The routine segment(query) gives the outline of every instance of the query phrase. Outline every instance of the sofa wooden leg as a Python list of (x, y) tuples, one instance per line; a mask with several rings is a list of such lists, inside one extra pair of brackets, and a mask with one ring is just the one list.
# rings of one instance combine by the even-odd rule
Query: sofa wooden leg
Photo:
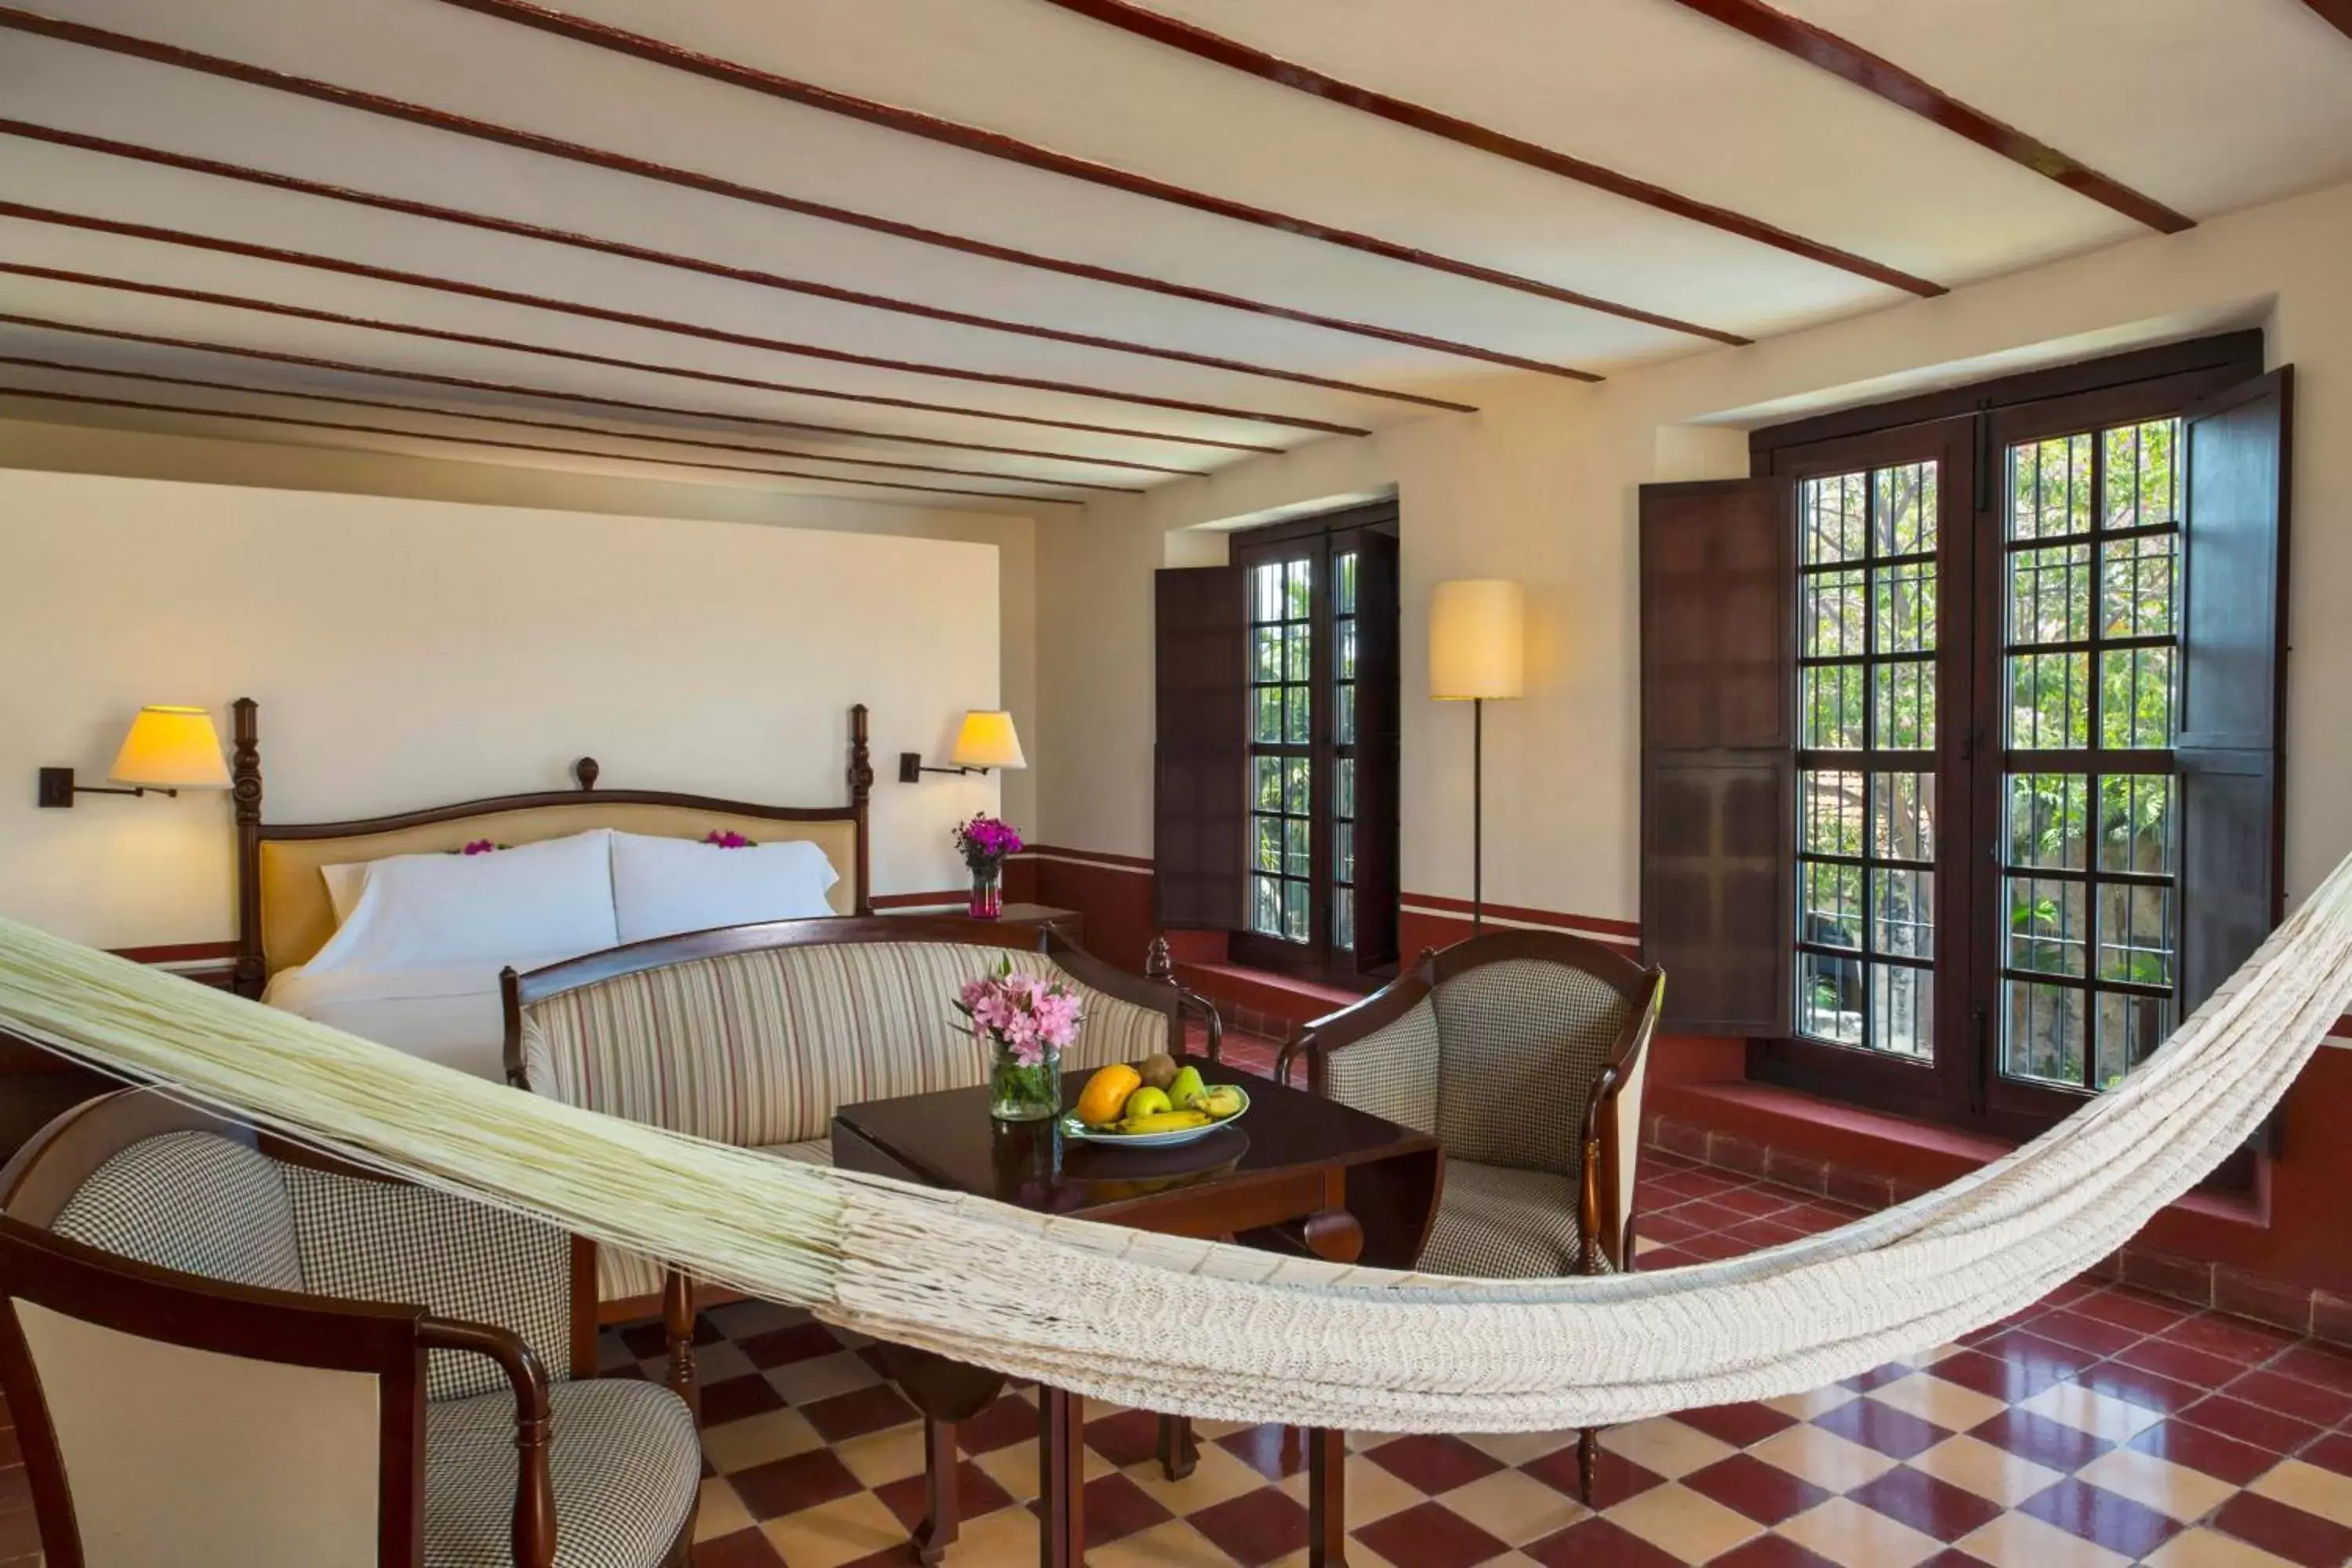
[(1588, 1427), (1580, 1429), (1578, 1448), (1578, 1465), (1580, 1500), (1588, 1508), (1595, 1507), (1596, 1474), (1598, 1449), (1598, 1429)]
[(691, 1279), (683, 1271), (673, 1268), (666, 1271), (663, 1292), (665, 1331), (667, 1346), (667, 1386), (687, 1403), (698, 1428), (701, 1413), (694, 1351), (696, 1319)]

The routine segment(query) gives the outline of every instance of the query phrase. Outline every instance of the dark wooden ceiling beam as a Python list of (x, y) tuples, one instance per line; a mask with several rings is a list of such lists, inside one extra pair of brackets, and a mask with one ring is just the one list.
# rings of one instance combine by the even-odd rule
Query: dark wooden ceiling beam
[(1409, 265), (1719, 342), (1743, 344), (1751, 341), (1735, 333), (1624, 304), (1517, 273), (1208, 193), (927, 113), (838, 91), (521, 0), (440, 0), (448, 5), (772, 98), (1067, 178)]
[(403, 429), (394, 427), (119, 398), (0, 384), (0, 396), (385, 437), (498, 449), (552, 454), (594, 459), (756, 475), (902, 491), (1064, 505), (1084, 505), (1068, 498), (861, 479), (702, 460), (667, 458), (595, 449)]
[(828, 464), (1124, 494), (1142, 494), (1142, 489), (994, 470), (946, 467), (896, 460), (856, 458), (666, 433), (646, 433), (437, 405), (166, 374), (157, 372), (98, 366), (24, 355), (0, 354), (0, 364), (259, 397), (322, 404), (554, 432)]
[(1451, 114), (1343, 79), (1207, 29), (1118, 0), (1045, 0), (1051, 5), (1236, 71), (1631, 200), (1644, 205), (1926, 298), (1948, 292), (1944, 286), (1745, 215)]
[[(0, 273), (220, 306), (323, 323), (498, 350), (793, 395), (811, 395), (810, 389), (794, 384), (676, 364), (626, 358), (424, 325), (359, 316), (243, 296), (39, 265), (0, 260)], [(1278, 455), (1283, 448), (1203, 437), (982, 411), (980, 417), (1160, 443)], [(975, 411), (877, 395), (828, 392), (816, 395), (843, 400), (928, 412), (966, 415)]]
[(1680, 4), (1791, 55), (2155, 229), (2170, 234), (2194, 226), (2193, 220), (2095, 170), (2034, 137), (1957, 100), (1914, 73), (1833, 33), (1755, 0), (1676, 0)]
[(604, 149), (488, 121), (1, 4), (0, 27), (252, 86), (453, 134), (990, 260), (1454, 357), (1586, 382), (1603, 379), (1592, 373), (1442, 337), (1318, 312), (931, 229)]
[(2306, 4), (2324, 19), (2329, 22), (2348, 37), (2352, 37), (2352, 0), (2306, 0)]
[[(322, 370), (333, 373), (400, 381), (616, 411), (624, 415), (673, 417), (806, 434), (829, 435), (860, 441), (1017, 457), (1068, 465), (1181, 477), (1203, 477), (1204, 470), (1125, 459), (782, 419), (733, 411), (613, 398), (575, 391), (366, 363), (214, 341), (158, 334), (0, 311), (0, 324)], [(1041, 482), (1076, 486), (1079, 481), (1045, 478)]]
[[(659, 333), (908, 374), (926, 375), (1156, 407), (1327, 434), (1366, 437), (1369, 429), (1338, 423), (1053, 381), (872, 356), (625, 310), (257, 243), (0, 199), (0, 216), (235, 256), (637, 328)], [(804, 395), (1027, 423), (1060, 423), (997, 410), (916, 401), (799, 384), (792, 389)]]
[(1476, 413), (1475, 405), (1188, 351), (1163, 348), (940, 308), (464, 209), (315, 181), (276, 172), (0, 116), (0, 134), (412, 216), (457, 225), (856, 306), (1013, 335), (1152, 358), (1452, 412)]

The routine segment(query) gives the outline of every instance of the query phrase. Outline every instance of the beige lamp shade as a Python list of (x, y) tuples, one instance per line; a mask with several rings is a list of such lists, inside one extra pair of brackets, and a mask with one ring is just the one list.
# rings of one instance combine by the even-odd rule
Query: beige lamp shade
[(150, 705), (140, 710), (110, 771), (110, 780), (116, 784), (157, 789), (227, 790), (231, 782), (220, 742), (209, 712), (204, 708)]
[(1456, 580), (1439, 583), (1434, 589), (1430, 626), (1430, 696), (1438, 700), (1507, 699), (1521, 697), (1524, 685), (1524, 595), (1522, 584), (1507, 580)]
[(965, 716), (950, 758), (955, 766), (976, 769), (1025, 769), (1025, 758), (1010, 712), (1001, 710), (969, 710)]

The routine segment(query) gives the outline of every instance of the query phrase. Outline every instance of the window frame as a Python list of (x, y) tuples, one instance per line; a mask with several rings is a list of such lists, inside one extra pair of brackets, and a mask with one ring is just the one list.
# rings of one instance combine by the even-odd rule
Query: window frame
[[(1797, 529), (1796, 486), (1806, 477), (1877, 468), (1942, 453), (1937, 734), (1936, 1061), (1933, 1067), (1796, 1035), (1794, 1000), (1781, 1035), (1748, 1040), (1748, 1076), (1822, 1096), (2013, 1137), (2030, 1136), (2082, 1106), (2094, 1091), (2047, 1087), (2001, 1074), (2001, 1005), (2004, 786), (2014, 763), (2043, 753), (2011, 752), (2004, 724), (2008, 587), (2007, 449), (2019, 443), (2183, 414), (2201, 398), (2262, 375), (2261, 334), (2250, 331), (2138, 352), (1759, 430), (1751, 435), (1751, 472), (1789, 486), (1789, 527)], [(2177, 773), (2173, 750), (2107, 750), (2095, 729), (2086, 749), (2052, 753), (2053, 773)], [(2186, 556), (2176, 554), (2176, 635), (2185, 639)], [(1789, 668), (1798, 671), (1801, 632), (1792, 628)], [(2093, 605), (2098, 605), (2096, 543), (2093, 547)], [(2086, 1015), (2085, 1053), (2096, 1058)], [(1801, 781), (1809, 753), (1796, 751)], [(1792, 878), (1799, 829), (1791, 827)], [(2175, 899), (2176, 940), (2183, 921)], [(2174, 994), (2181, 984), (2176, 950)]]
[[(1398, 507), (1388, 501), (1238, 532), (1229, 541), (1228, 561), (1242, 572), (1242, 593), (1248, 595), (1251, 570), (1274, 561), (1310, 560), (1309, 739), (1265, 743), (1255, 740), (1255, 611), (1244, 615), (1244, 662), (1253, 671), (1245, 689), (1244, 786), (1249, 796), (1243, 845), (1244, 900), (1242, 925), (1229, 936), (1228, 953), (1237, 963), (1355, 989), (1368, 989), (1395, 973), (1395, 953), (1333, 948), (1335, 771), (1342, 757), (1356, 763), (1354, 835), (1382, 831), (1381, 822), (1364, 816), (1366, 770), (1385, 765), (1392, 781), (1398, 766), (1393, 749), (1363, 733), (1364, 706), (1357, 698), (1358, 737), (1345, 743), (1335, 737), (1335, 634), (1331, 588), (1334, 560), (1370, 534), (1398, 535)], [(1309, 936), (1304, 944), (1255, 931), (1256, 763), (1265, 754), (1306, 757), (1309, 766)], [(1358, 685), (1368, 665), (1367, 639), (1382, 634), (1376, 615), (1367, 614), (1360, 566), (1357, 607), (1349, 616), (1356, 623)], [(1352, 896), (1397, 903), (1400, 889), (1363, 879), (1368, 861), (1358, 843)], [(1360, 906), (1352, 920), (1359, 942), (1366, 927)], [(1399, 626), (1384, 628), (1392, 644), (1402, 635)], [(1390, 867), (1396, 865), (1393, 852), (1381, 858)]]

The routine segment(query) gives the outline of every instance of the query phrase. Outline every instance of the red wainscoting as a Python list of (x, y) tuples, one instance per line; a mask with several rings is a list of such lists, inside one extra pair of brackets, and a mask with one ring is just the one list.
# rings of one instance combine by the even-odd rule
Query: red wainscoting
[(1087, 945), (1096, 955), (1122, 967), (1140, 972), (1156, 928), (1153, 863), (1148, 859), (1039, 845), (1031, 847), (1008, 865), (1007, 896), (1020, 896), (1022, 884), (1013, 878), (1026, 876), (1033, 883), (1025, 896), (1042, 904), (1082, 911), (1087, 916)]

